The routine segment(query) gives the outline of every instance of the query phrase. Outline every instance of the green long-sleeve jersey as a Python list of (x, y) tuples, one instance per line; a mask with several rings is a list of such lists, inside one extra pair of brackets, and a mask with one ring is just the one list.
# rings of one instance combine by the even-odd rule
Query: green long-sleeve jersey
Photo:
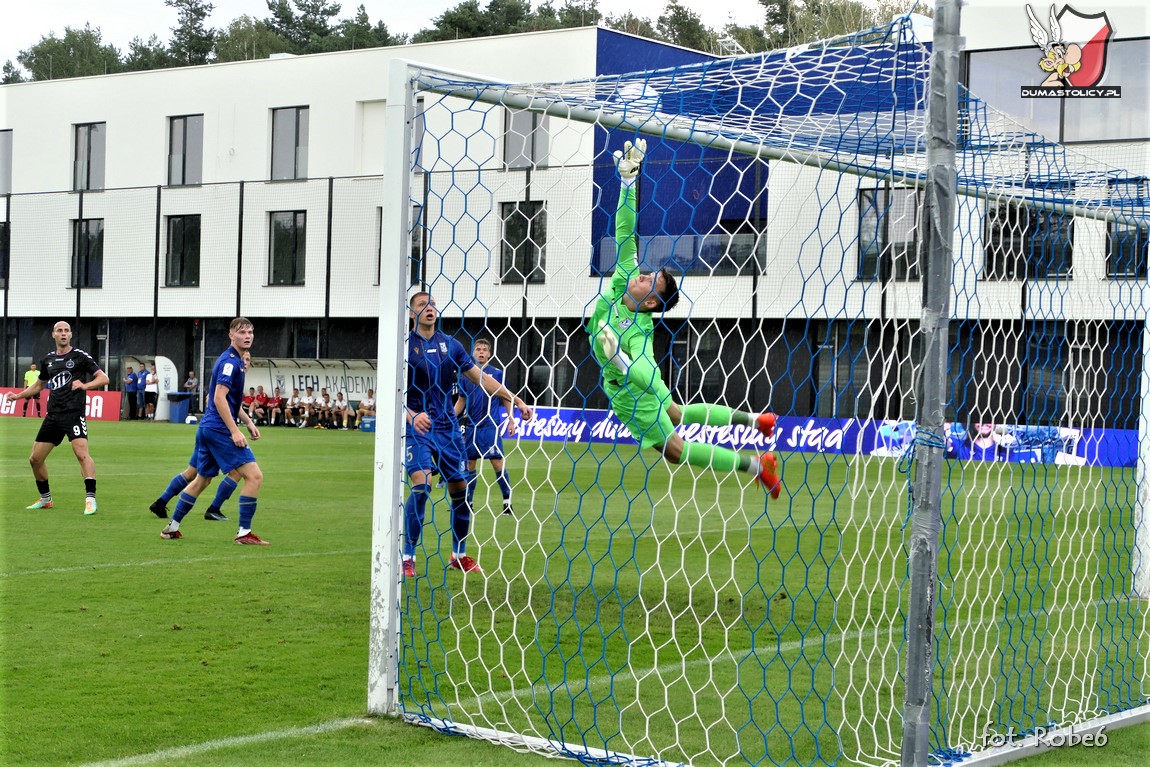
[[(615, 236), (617, 252), (617, 264), (609, 286), (598, 298), (587, 328), (592, 337), (593, 354), (603, 369), (605, 380), (646, 388), (661, 378), (652, 350), (653, 318), (651, 313), (631, 311), (623, 301), (629, 280), (638, 274), (637, 251), (637, 193), (634, 185), (621, 185), (615, 220)], [(630, 358), (632, 364), (629, 375), (607, 360), (596, 338), (600, 322), (606, 322), (619, 339), (619, 350)]]

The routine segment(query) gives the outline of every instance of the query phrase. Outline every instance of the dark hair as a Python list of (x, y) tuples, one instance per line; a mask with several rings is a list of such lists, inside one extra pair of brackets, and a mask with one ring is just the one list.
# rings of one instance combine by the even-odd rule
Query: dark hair
[(665, 285), (663, 293), (656, 293), (662, 301), (661, 306), (647, 310), (651, 313), (658, 312), (668, 312), (676, 306), (680, 298), (680, 293), (678, 284), (674, 276), (664, 267), (657, 272), (655, 276), (655, 285), (660, 274), (664, 277)]
[(254, 327), (253, 323), (245, 317), (237, 317), (232, 320), (229, 326), (229, 333), (234, 332), (246, 327)]
[(483, 337), (475, 339), (473, 344), (473, 348), (482, 345), (486, 346), (489, 352), (493, 352), (493, 343), (490, 339)]

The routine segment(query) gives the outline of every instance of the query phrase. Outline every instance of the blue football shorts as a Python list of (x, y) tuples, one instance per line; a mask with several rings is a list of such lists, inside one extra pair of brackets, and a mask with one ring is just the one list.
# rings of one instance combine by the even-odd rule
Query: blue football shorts
[(247, 463), (255, 462), (255, 456), (249, 447), (240, 448), (235, 446), (229, 433), (198, 427), (196, 435), (196, 443), (192, 464), (200, 475), (206, 477), (214, 477), (222, 472), (226, 474)]
[(405, 470), (408, 475), (416, 471), (430, 472), (437, 469), (446, 482), (465, 481), (468, 477), (466, 451), (464, 447), (463, 438), (459, 428), (436, 424), (426, 434), (418, 434), (409, 423), (405, 431)]

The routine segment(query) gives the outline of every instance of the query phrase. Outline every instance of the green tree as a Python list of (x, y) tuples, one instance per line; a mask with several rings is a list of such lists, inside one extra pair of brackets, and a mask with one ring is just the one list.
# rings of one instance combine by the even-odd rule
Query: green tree
[(123, 61), (123, 70), (128, 71), (152, 70), (179, 66), (183, 63), (178, 61), (169, 50), (159, 39), (157, 35), (153, 34), (146, 41), (139, 37), (133, 38), (129, 45), (128, 51)]
[(566, 0), (557, 13), (561, 28), (569, 28), (587, 26), (596, 26), (603, 18), (598, 6), (598, 0), (586, 0), (581, 2), (577, 0)]
[(338, 15), (342, 5), (324, 0), (293, 0), (297, 11), (296, 18), (299, 29), (299, 34), (302, 39), (305, 52), (314, 52), (323, 50), (325, 40), (333, 33), (332, 19)]
[(342, 5), (324, 0), (265, 0), (271, 16), (263, 22), (292, 46), (291, 52), (298, 53), (319, 52), (332, 49), (339, 49), (338, 44), (333, 47), (332, 43), (326, 39), (333, 34), (333, 18), (339, 14)]
[[(915, 7), (915, 0), (878, 0), (877, 4), (858, 0), (758, 0), (764, 9), (764, 27), (770, 48), (782, 48), (834, 37), (866, 29), (879, 24), (883, 24)], [(924, 15), (932, 15), (932, 9), (924, 4), (916, 8), (915, 12)]]
[(164, 0), (166, 6), (177, 9), (178, 25), (171, 30), (173, 34), (170, 48), (171, 55), (182, 64), (197, 65), (208, 63), (214, 48), (217, 33), (215, 29), (205, 27), (205, 21), (214, 9), (214, 5), (206, 0)]
[(266, 5), (272, 16), (262, 22), (266, 27), (275, 33), (277, 37), (289, 44), (291, 52), (302, 52), (308, 40), (304, 37), (295, 12), (289, 0), (266, 0)]
[(611, 29), (653, 39), (661, 39), (651, 19), (636, 17), (631, 11), (619, 16), (608, 16), (604, 23)]
[(392, 46), (405, 44), (407, 40), (406, 35), (392, 35), (383, 21), (372, 24), (364, 6), (359, 5), (353, 18), (340, 20), (325, 37), (313, 39), (308, 48), (308, 52), (321, 52)]
[(792, 35), (798, 24), (798, 18), (800, 7), (794, 0), (759, 0), (760, 5), (764, 7), (764, 30), (769, 48), (789, 47), (792, 43)]
[(31, 47), (19, 52), (17, 60), (30, 75), (32, 80), (58, 79), (106, 74), (122, 71), (119, 50), (113, 46), (103, 44), (101, 30), (86, 24), (83, 30), (65, 26), (63, 36), (58, 38), (53, 32), (43, 37)]
[(234, 20), (218, 34), (215, 47), (215, 61), (224, 62), (263, 59), (273, 54), (295, 52), (291, 43), (280, 36), (267, 22), (244, 15)]
[(19, 67), (14, 64), (11, 60), (7, 60), (3, 66), (2, 78), (0, 76), (0, 84), (8, 84), (24, 82), (26, 81)]
[(431, 42), (509, 34), (527, 31), (537, 28), (550, 28), (545, 19), (541, 27), (533, 26), (538, 19), (531, 9), (529, 0), (491, 0), (486, 9), (481, 9), (478, 0), (466, 0), (457, 6), (445, 10), (441, 16), (433, 18), (434, 27), (420, 31), (413, 36), (413, 42)]
[(662, 39), (677, 45), (701, 51), (709, 51), (714, 47), (715, 33), (704, 25), (699, 15), (683, 6), (676, 0), (669, 0), (662, 15), (656, 21), (656, 29)]
[(731, 24), (724, 28), (724, 32), (736, 42), (748, 53), (762, 52), (771, 49), (768, 35), (764, 27), (750, 26), (742, 26)]

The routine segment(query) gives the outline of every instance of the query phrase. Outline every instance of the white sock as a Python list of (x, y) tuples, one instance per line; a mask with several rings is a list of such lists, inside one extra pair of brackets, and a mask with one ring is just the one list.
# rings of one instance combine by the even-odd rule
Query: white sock
[(236, 535), (237, 538), (245, 536), (251, 532), (250, 528), (244, 529), (246, 528), (239, 528)]

